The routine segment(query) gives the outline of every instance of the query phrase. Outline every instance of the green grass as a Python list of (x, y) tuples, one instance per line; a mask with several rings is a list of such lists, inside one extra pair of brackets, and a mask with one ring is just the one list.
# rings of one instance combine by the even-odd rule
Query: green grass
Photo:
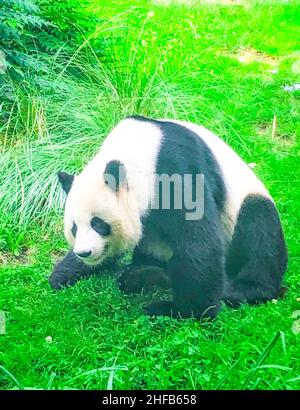
[[(0, 130), (0, 250), (0, 310), (6, 314), (6, 334), (0, 334), (0, 389), (25, 388), (56, 389), (76, 388), (173, 389), (300, 389), (300, 335), (295, 332), (297, 317), (293, 312), (300, 310), (300, 239), (298, 223), (300, 219), (299, 166), (299, 93), (284, 92), (283, 86), (300, 82), (299, 55), (300, 9), (298, 1), (246, 1), (240, 5), (224, 5), (222, 1), (211, 4), (204, 1), (192, 6), (174, 1), (169, 5), (146, 1), (123, 1), (117, 6), (101, 0), (96, 0), (93, 6), (96, 14), (105, 19), (95, 34), (110, 39), (105, 58), (85, 60), (78, 51), (69, 62), (53, 61), (53, 72), (48, 79), (50, 86), (42, 92), (30, 87), (19, 89), (16, 107)], [(98, 149), (108, 131), (120, 118), (133, 113), (156, 117), (172, 117), (201, 123), (216, 132), (248, 162), (256, 163), (255, 171), (264, 181), (277, 203), (285, 230), (289, 253), (289, 269), (285, 279), (290, 289), (285, 299), (255, 307), (244, 306), (235, 310), (224, 307), (217, 319), (211, 323), (164, 318), (152, 319), (142, 315), (142, 308), (154, 295), (123, 296), (118, 289), (112, 272), (81, 281), (72, 288), (57, 292), (50, 290), (47, 280), (54, 263), (68, 249), (63, 238), (62, 213), (63, 197), (54, 178), (57, 170), (79, 171)], [(80, 69), (81, 75), (77, 78), (70, 74)], [(271, 131), (275, 115), (276, 121), (275, 133)]]

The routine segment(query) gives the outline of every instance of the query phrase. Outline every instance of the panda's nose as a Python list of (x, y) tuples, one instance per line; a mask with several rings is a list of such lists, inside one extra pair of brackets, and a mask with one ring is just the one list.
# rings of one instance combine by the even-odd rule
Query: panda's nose
[(90, 251), (86, 251), (88, 252), (76, 253), (76, 254), (78, 257), (85, 258), (91, 255), (92, 252)]

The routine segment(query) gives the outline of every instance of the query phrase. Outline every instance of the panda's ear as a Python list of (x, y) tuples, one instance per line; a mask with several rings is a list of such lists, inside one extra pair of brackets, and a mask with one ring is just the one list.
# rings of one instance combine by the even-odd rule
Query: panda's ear
[(123, 163), (117, 160), (113, 160), (109, 162), (108, 162), (105, 169), (104, 174), (104, 180), (107, 186), (108, 185), (114, 192), (118, 192), (121, 187), (126, 187), (127, 189), (127, 182), (126, 171), (125, 167)]
[(66, 194), (68, 194), (70, 190), (75, 176), (62, 171), (59, 171), (57, 174), (59, 181), (62, 187)]

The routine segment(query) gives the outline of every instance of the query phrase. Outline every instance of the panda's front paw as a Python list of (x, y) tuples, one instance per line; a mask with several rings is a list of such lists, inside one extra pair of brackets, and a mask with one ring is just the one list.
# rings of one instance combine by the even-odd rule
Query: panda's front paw
[(61, 282), (56, 279), (52, 277), (52, 274), (48, 279), (50, 285), (53, 289), (58, 290), (62, 289), (64, 286), (65, 285), (61, 283)]
[(72, 286), (78, 281), (79, 277), (79, 275), (74, 274), (70, 275), (66, 275), (66, 273), (65, 272), (61, 272), (54, 270), (50, 277), (49, 278), (49, 282), (52, 288), (58, 290), (63, 289), (63, 288), (68, 286)]
[(54, 289), (61, 289), (67, 286), (72, 286), (80, 279), (91, 275), (98, 272), (100, 266), (89, 266), (81, 261), (74, 253), (75, 252), (70, 251), (60, 262), (58, 262), (49, 278), (49, 282)]

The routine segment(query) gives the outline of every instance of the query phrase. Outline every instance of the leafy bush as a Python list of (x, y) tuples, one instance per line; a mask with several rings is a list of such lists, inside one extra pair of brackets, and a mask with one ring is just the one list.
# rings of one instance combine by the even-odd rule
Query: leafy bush
[(26, 86), (28, 82), (42, 75), (47, 69), (47, 65), (38, 56), (38, 48), (36, 42), (36, 35), (52, 24), (41, 18), (38, 6), (30, 0), (1, 0), (0, 5), (0, 92), (1, 99), (0, 102), (0, 121), (6, 123), (16, 103), (16, 93), (15, 84), (22, 83)]
[(49, 54), (54, 54), (62, 49), (67, 52), (72, 53), (79, 47), (86, 37), (92, 34), (96, 27), (98, 20), (91, 15), (86, 11), (87, 1), (83, 2), (80, 0), (58, 0), (52, 3), (47, 0), (1, 0), (0, 5), (0, 46), (1, 54), (0, 69), (7, 69), (10, 76), (19, 80), (24, 77), (25, 73), (32, 72), (37, 75), (45, 71), (45, 65), (41, 63), (40, 59), (36, 58), (38, 52)]
[[(91, 12), (86, 10), (90, 0), (57, 0), (54, 2), (50, 2), (47, 0), (37, 0), (37, 3), (40, 7), (43, 18), (53, 23), (53, 26), (48, 26), (44, 33), (40, 33), (38, 39), (41, 47), (48, 52), (55, 52), (61, 48), (68, 52), (72, 52), (88, 38), (94, 33), (96, 26), (100, 21), (100, 19), (95, 17)], [(103, 52), (103, 41), (93, 41), (93, 48), (98, 54)]]
[[(104, 40), (98, 39), (93, 41), (93, 53), (86, 38), (92, 37), (99, 19), (94, 18), (87, 9), (90, 0), (59, 0), (52, 2), (45, 0), (0, 0), (0, 135), (3, 130), (4, 123), (6, 136), (15, 133), (15, 127), (22, 125), (22, 117), (32, 117), (28, 111), (29, 107), (26, 101), (26, 95), (32, 95), (32, 87), (34, 87), (34, 95), (48, 93), (53, 89), (53, 75), (57, 75), (61, 71), (68, 70), (69, 74), (78, 77), (82, 76), (79, 68), (74, 69), (70, 63), (65, 63), (75, 54), (85, 57), (103, 54)], [(12, 133), (7, 131), (7, 122), (12, 124)], [(17, 118), (17, 124), (10, 119), (13, 117)], [(25, 96), (20, 100), (20, 94)]]
[(52, 25), (40, 16), (40, 11), (36, 4), (29, 0), (1, 0), (0, 7), (0, 46), (2, 61), (2, 70), (7, 69), (10, 76), (19, 79), (24, 77), (24, 73), (29, 70), (38, 73), (44, 68), (38, 62), (34, 56), (37, 52), (36, 37), (35, 33), (43, 31), (46, 27)]

